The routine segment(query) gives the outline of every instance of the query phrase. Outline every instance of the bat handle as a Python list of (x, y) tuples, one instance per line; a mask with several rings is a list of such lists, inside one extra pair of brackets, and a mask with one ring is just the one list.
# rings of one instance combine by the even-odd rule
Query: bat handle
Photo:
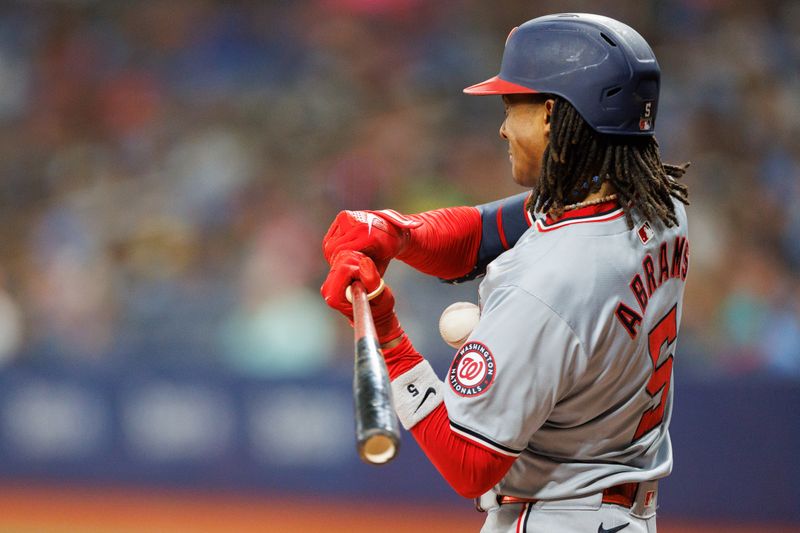
[(357, 449), (361, 458), (369, 464), (378, 465), (388, 463), (397, 455), (400, 442), (399, 425), (393, 409), (389, 377), (377, 337), (366, 290), (359, 280), (350, 285), (354, 314), (355, 359), (353, 388), (355, 407)]
[(378, 339), (368, 299), (368, 294), (362, 282), (356, 281), (350, 285), (350, 295), (352, 300), (354, 315), (354, 334), (356, 342), (362, 338)]

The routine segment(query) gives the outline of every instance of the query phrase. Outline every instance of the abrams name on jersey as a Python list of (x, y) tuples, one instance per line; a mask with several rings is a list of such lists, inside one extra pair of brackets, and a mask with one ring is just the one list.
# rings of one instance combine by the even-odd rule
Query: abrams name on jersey
[(648, 252), (642, 260), (642, 272), (634, 275), (629, 284), (630, 289), (639, 308), (640, 312), (620, 300), (614, 313), (621, 324), (633, 339), (638, 335), (638, 328), (642, 321), (642, 316), (646, 310), (649, 301), (658, 288), (667, 281), (674, 278), (685, 282), (688, 271), (689, 251), (689, 243), (687, 238), (678, 236), (673, 240), (671, 254), (668, 248), (668, 242), (662, 242), (658, 248), (657, 260)]

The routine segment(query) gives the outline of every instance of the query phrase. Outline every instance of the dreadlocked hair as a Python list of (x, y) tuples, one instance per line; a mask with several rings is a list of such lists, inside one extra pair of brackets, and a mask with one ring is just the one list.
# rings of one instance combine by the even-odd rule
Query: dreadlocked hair
[(549, 142), (544, 153), (540, 178), (527, 206), (530, 211), (548, 212), (559, 218), (563, 214), (565, 206), (579, 202), (592, 193), (599, 191), (604, 181), (612, 184), (624, 209), (629, 227), (633, 227), (632, 211), (637, 210), (647, 220), (660, 220), (668, 227), (678, 224), (671, 198), (675, 198), (688, 206), (688, 187), (677, 180), (683, 176), (689, 164), (673, 165), (662, 163), (657, 142), (654, 136), (629, 136), (601, 134), (592, 129), (571, 104), (561, 97), (546, 96), (555, 100), (550, 119), (551, 123)]

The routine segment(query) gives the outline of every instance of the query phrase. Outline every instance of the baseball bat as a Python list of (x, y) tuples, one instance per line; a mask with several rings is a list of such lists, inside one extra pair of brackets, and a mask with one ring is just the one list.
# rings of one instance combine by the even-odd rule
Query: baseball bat
[(357, 450), (362, 460), (369, 464), (378, 465), (388, 463), (397, 455), (400, 442), (399, 424), (393, 408), (388, 370), (384, 361), (377, 336), (365, 288), (359, 280), (350, 286), (354, 313), (355, 360), (353, 388), (355, 411)]

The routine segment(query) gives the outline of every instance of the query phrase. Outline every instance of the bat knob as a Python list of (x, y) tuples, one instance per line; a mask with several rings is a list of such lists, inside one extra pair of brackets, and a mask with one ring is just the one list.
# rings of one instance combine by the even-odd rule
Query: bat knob
[(399, 442), (394, 435), (379, 432), (368, 436), (360, 443), (359, 450), (360, 454), (364, 460), (370, 464), (379, 465), (387, 463), (394, 459), (397, 454)]

